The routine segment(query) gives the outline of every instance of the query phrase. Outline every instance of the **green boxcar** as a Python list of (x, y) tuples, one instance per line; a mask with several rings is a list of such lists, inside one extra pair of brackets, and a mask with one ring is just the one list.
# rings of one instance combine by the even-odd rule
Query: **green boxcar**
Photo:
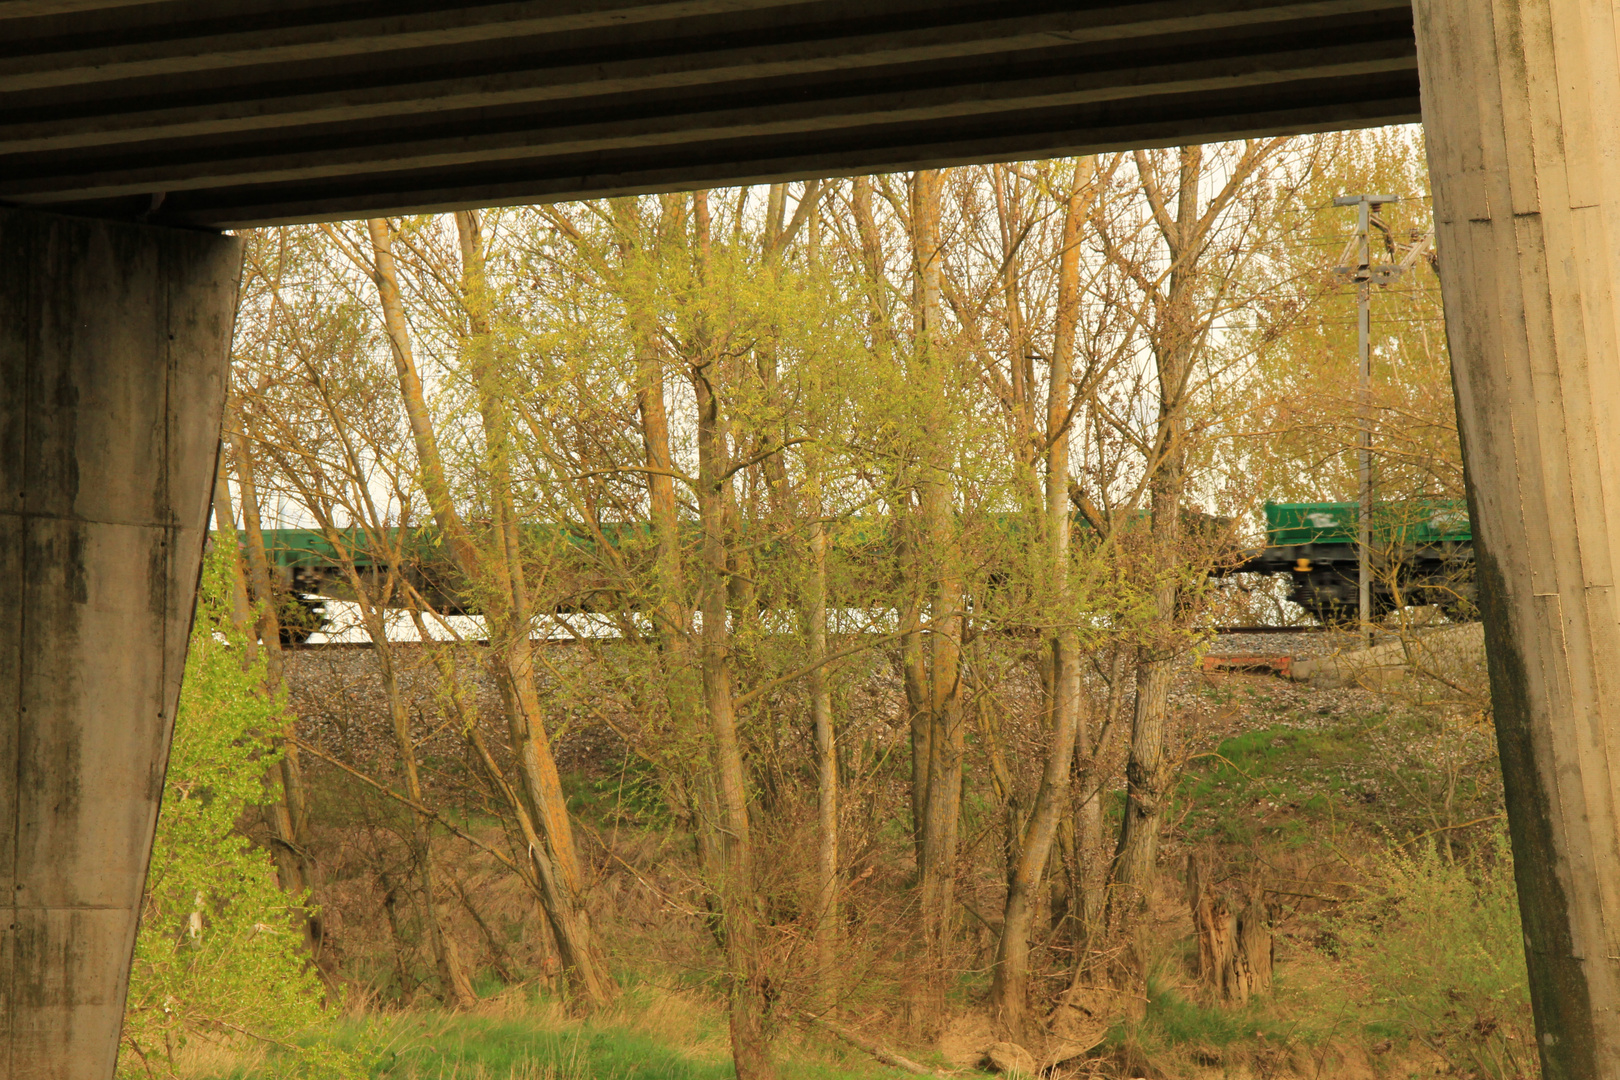
[[(1420, 499), (1374, 503), (1373, 531), (1375, 543), (1385, 547), (1391, 543), (1428, 544), (1450, 541), (1471, 541), (1471, 526), (1465, 501), (1454, 499)], [(1277, 547), (1311, 544), (1356, 543), (1359, 523), (1359, 504), (1351, 502), (1280, 503), (1267, 502), (1265, 506), (1268, 546)]]
[[(1472, 617), (1474, 595), (1472, 537), (1466, 502), (1454, 499), (1411, 499), (1374, 503), (1369, 551), (1374, 570), (1370, 597), (1375, 618), (1399, 605), (1435, 604), (1455, 618)], [(1351, 502), (1266, 503), (1267, 546), (1250, 554), (1233, 572), (1288, 575), (1292, 584), (1290, 598), (1323, 622), (1342, 622), (1354, 616), (1358, 607), (1358, 583), (1361, 552), (1358, 536), (1359, 505)]]
[[(322, 531), (305, 529), (268, 529), (263, 532), (267, 556), (271, 563), (286, 570), (299, 569), (326, 569), (340, 563), (337, 549)], [(359, 567), (368, 567), (372, 563), (364, 530), (352, 528), (337, 530), (340, 543), (344, 545), (353, 553), (355, 564)]]

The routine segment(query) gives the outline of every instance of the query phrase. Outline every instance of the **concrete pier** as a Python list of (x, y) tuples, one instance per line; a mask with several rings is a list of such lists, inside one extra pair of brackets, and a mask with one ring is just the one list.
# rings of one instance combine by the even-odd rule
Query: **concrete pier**
[(1620, 557), (1620, 110), (1620, 55), (1615, 4), (1593, 0), (1427, 0), (1414, 4), (1442, 286), (1474, 526), (1480, 599), (1540, 1047), (1546, 1080), (1620, 1077), (1620, 616), (1615, 589)]
[(209, 508), (240, 262), (239, 241), (211, 234), (0, 209), (0, 1075), (11, 1080), (105, 1080), (112, 1075), (142, 889), (162, 786)]

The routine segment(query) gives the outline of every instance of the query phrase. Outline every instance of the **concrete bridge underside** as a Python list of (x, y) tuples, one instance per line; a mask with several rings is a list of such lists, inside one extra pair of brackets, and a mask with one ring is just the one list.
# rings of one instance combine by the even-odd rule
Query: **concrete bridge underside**
[(1418, 120), (1417, 56), (1408, 0), (1041, 0), (1025, 3), (948, 0), (583, 0), (488, 3), (237, 0), (101, 3), (66, 0), (0, 2), (0, 202), (169, 224), (220, 227), (464, 206), (540, 201), (993, 160)]
[(1016, 4), (951, 0), (568, 0), (462, 4), (405, 0), (0, 0), (0, 1078), (106, 1080), (112, 1071), (141, 887), (157, 809), (211, 486), (240, 253), (220, 228), (868, 172), (1425, 120), (1455, 384), (1470, 482), (1492, 680), (1543, 1061), (1548, 1077), (1620, 1076), (1620, 662), (1620, 614), (1614, 594), (1620, 532), (1620, 64), (1614, 0), (1419, 0), (1416, 22), (1406, 0), (1076, 0)]

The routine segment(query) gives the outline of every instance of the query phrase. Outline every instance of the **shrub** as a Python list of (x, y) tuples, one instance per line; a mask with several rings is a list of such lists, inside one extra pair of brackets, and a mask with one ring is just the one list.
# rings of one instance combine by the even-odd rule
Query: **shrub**
[(1448, 860), (1433, 846), (1376, 857), (1372, 884), (1334, 919), (1331, 929), (1342, 944), (1343, 954), (1367, 981), (1376, 1026), (1392, 1025), (1429, 1046), (1462, 1075), (1504, 1080), (1539, 1075), (1511, 855), (1504, 832), (1499, 830), (1493, 843), (1468, 859)]
[(294, 1047), (293, 1037), (319, 1019), (322, 988), (306, 956), (299, 898), (290, 898), (278, 888), (270, 855), (240, 834), (239, 821), (265, 798), (264, 775), (276, 758), (269, 734), (281, 723), (282, 705), (265, 695), (263, 664), (244, 665), (245, 642), (228, 620), (230, 553), (215, 550), (206, 560), (148, 877), (130, 982), (118, 1076), (176, 1076), (197, 1042), (287, 1047), (285, 1074), (345, 1076), (349, 1058), (325, 1046)]

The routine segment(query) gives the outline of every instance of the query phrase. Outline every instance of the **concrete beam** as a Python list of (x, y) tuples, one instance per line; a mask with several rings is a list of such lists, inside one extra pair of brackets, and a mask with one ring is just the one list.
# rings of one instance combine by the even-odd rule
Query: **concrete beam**
[[(0, 65), (0, 93), (22, 93), (10, 121), (0, 121), (0, 153), (17, 154), (249, 132), (273, 139), (282, 129), (547, 103), (560, 108), (575, 100), (619, 95), (680, 94), (735, 82), (790, 78), (805, 82), (901, 65), (944, 66), (1016, 55), (1026, 64), (1049, 59), (1055, 49), (1105, 44), (1117, 49), (1184, 34), (1262, 37), (1270, 26), (1295, 31), (1301, 21), (1335, 19), (1335, 44), (1349, 44), (1358, 17), (1375, 25), (1405, 11), (1399, 0), (1303, 0), (1293, 3), (1224, 7), (1179, 3), (1047, 11), (982, 20), (932, 22), (913, 13), (904, 30), (889, 23), (820, 21), (782, 39), (739, 34), (732, 14), (728, 36), (674, 37), (666, 24), (618, 23), (613, 40), (543, 40), (514, 51), (512, 40), (553, 30), (554, 19), (518, 21), (485, 17), (482, 37), (429, 28), (423, 15), (379, 21), (364, 35), (350, 23), (237, 34), (222, 42), (179, 35), (172, 41), (104, 47), (92, 57), (47, 53)], [(108, 111), (71, 110), (47, 91), (117, 80), (128, 99)], [(1373, 34), (1371, 49), (1393, 49), (1414, 65), (1411, 36)], [(430, 67), (406, 50), (416, 38), (442, 58)], [(285, 34), (316, 38), (301, 52), (276, 42)], [(164, 49), (183, 70), (135, 57)], [(445, 57), (445, 51), (487, 41), (482, 55)], [(276, 64), (299, 64), (296, 82)], [(454, 21), (465, 25), (472, 16), (462, 9)], [(386, 25), (407, 23), (390, 37)]]
[(59, 212), (207, 228), (539, 201), (901, 169), (1416, 120), (1418, 93), (1410, 0), (1050, 0), (998, 7), (975, 0), (517, 0), (471, 3), (423, 0), (376, 13), (330, 0), (178, 0), (98, 8), (88, 2), (52, 15), (6, 20), (0, 59), (0, 201)]
[(1441, 276), (1474, 528), (1480, 599), (1541, 1055), (1547, 1080), (1583, 1080), (1620, 1076), (1620, 635), (1615, 575), (1620, 562), (1620, 134), (1620, 53), (1616, 5), (1601, 0), (1426, 0), (1415, 7)]
[(13, 1080), (107, 1080), (113, 1072), (142, 889), (162, 787), (209, 508), (240, 260), (238, 240), (211, 235), (0, 209), (0, 1075)]
[(1096, 68), (1026, 77), (885, 88), (861, 94), (810, 97), (804, 91), (757, 88), (748, 101), (728, 96), (681, 101), (666, 94), (655, 113), (628, 116), (596, 107), (576, 116), (553, 115), (543, 128), (495, 110), (475, 123), (457, 117), (430, 131), (416, 114), (405, 124), (372, 123), (368, 133), (350, 132), (277, 141), (276, 133), (225, 142), (202, 151), (181, 147), (189, 160), (183, 177), (163, 157), (168, 144), (142, 145), (133, 156), (105, 153), (90, 161), (64, 151), (12, 155), (0, 196), (21, 203), (111, 199), (165, 189), (168, 199), (189, 191), (421, 171), (542, 158), (583, 160), (618, 151), (646, 152), (735, 141), (739, 146), (890, 125), (895, 130), (934, 122), (954, 127), (987, 117), (1004, 124), (1008, 115), (1063, 110), (1142, 98), (1258, 91), (1261, 96), (1310, 80), (1353, 80), (1410, 72), (1414, 65), (1403, 42), (1387, 42), (1319, 43), (1311, 48), (1224, 57), (1144, 59), (1125, 70)]
[[(1416, 98), (1408, 95), (1403, 72), (1396, 78), (1365, 78), (1359, 84), (1365, 96), (1346, 103), (1344, 83), (1326, 80), (1245, 88), (1241, 109), (1203, 108), (1209, 95), (1195, 92), (1156, 96), (1149, 106), (1133, 101), (909, 124), (875, 124), (856, 132), (833, 130), (786, 138), (736, 138), (555, 157), (543, 156), (472, 162), (454, 166), (177, 192), (161, 204), (169, 220), (203, 226), (240, 227), (446, 211), (469, 206), (492, 207), (866, 174), (1167, 146), (1411, 122), (1417, 118)], [(115, 201), (84, 206), (111, 212), (126, 205)]]

